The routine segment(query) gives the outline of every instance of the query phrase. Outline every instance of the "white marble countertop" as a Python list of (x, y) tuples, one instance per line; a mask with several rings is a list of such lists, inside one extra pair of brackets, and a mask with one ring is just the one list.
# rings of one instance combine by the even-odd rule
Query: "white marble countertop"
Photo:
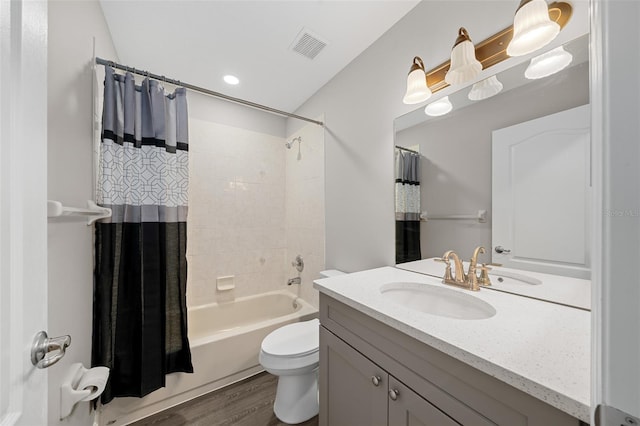
[[(492, 289), (497, 290), (576, 307), (587, 310), (591, 310), (591, 281), (583, 279), (562, 276), (495, 266), (491, 266), (492, 270), (488, 272), (492, 282)], [(444, 263), (434, 261), (435, 258), (431, 258), (395, 265), (398, 268), (442, 278), (445, 270)], [(530, 284), (508, 279), (510, 273), (532, 278), (541, 284)], [(501, 275), (505, 277), (501, 283), (498, 279)], [(466, 272), (469, 263), (464, 262)]]
[[(443, 284), (437, 278), (392, 267), (385, 267), (335, 277), (315, 280), (314, 287), (323, 293), (457, 359), (507, 383), (585, 422), (589, 423), (590, 396), (590, 312), (583, 310), (485, 289), (473, 292)], [(474, 320), (452, 319), (412, 310), (384, 298), (379, 290), (380, 286), (392, 282), (407, 282), (438, 286), (472, 295), (492, 305), (497, 311), (496, 315), (488, 319)]]

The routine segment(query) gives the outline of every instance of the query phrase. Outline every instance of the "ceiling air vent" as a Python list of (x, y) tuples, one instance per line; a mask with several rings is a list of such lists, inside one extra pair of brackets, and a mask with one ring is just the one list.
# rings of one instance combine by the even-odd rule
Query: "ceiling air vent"
[(324, 41), (310, 31), (305, 28), (303, 28), (294, 40), (290, 47), (290, 49), (310, 59), (314, 59), (322, 50), (323, 48), (327, 46), (327, 42)]

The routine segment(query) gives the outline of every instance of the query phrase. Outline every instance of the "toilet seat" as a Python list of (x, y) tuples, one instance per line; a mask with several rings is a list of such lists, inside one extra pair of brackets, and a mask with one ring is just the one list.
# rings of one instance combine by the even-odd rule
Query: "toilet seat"
[(316, 353), (319, 349), (319, 319), (313, 319), (313, 320), (286, 325), (270, 333), (263, 341), (261, 347), (262, 352), (270, 358), (299, 358)]

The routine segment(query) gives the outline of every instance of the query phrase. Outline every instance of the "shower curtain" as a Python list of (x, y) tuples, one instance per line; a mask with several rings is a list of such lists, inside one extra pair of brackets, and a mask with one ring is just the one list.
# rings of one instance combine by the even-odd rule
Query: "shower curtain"
[(396, 264), (417, 260), (421, 260), (420, 241), (420, 191), (419, 172), (420, 155), (416, 153), (395, 149), (395, 198), (396, 234)]
[(187, 332), (186, 289), (187, 268), (186, 257), (186, 229), (188, 174), (188, 133), (186, 91), (181, 87), (169, 95), (157, 81), (146, 79), (137, 87), (132, 74), (118, 75), (109, 67), (105, 68), (103, 117), (97, 185), (97, 204), (112, 208), (112, 217), (96, 223), (92, 352), (92, 366), (104, 365), (110, 368), (110, 378), (101, 402), (106, 403), (117, 397), (132, 396), (141, 397), (165, 385), (165, 375), (174, 372), (193, 372)]

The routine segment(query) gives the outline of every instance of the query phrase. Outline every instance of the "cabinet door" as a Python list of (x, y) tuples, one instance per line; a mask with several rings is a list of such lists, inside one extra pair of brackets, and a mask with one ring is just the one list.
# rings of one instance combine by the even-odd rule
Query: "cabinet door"
[(387, 425), (387, 400), (388, 376), (386, 372), (324, 328), (320, 326), (320, 426), (357, 426), (361, 425), (382, 426)]
[(400, 382), (392, 376), (389, 377), (388, 426), (451, 426), (460, 424), (453, 420), (441, 411)]

